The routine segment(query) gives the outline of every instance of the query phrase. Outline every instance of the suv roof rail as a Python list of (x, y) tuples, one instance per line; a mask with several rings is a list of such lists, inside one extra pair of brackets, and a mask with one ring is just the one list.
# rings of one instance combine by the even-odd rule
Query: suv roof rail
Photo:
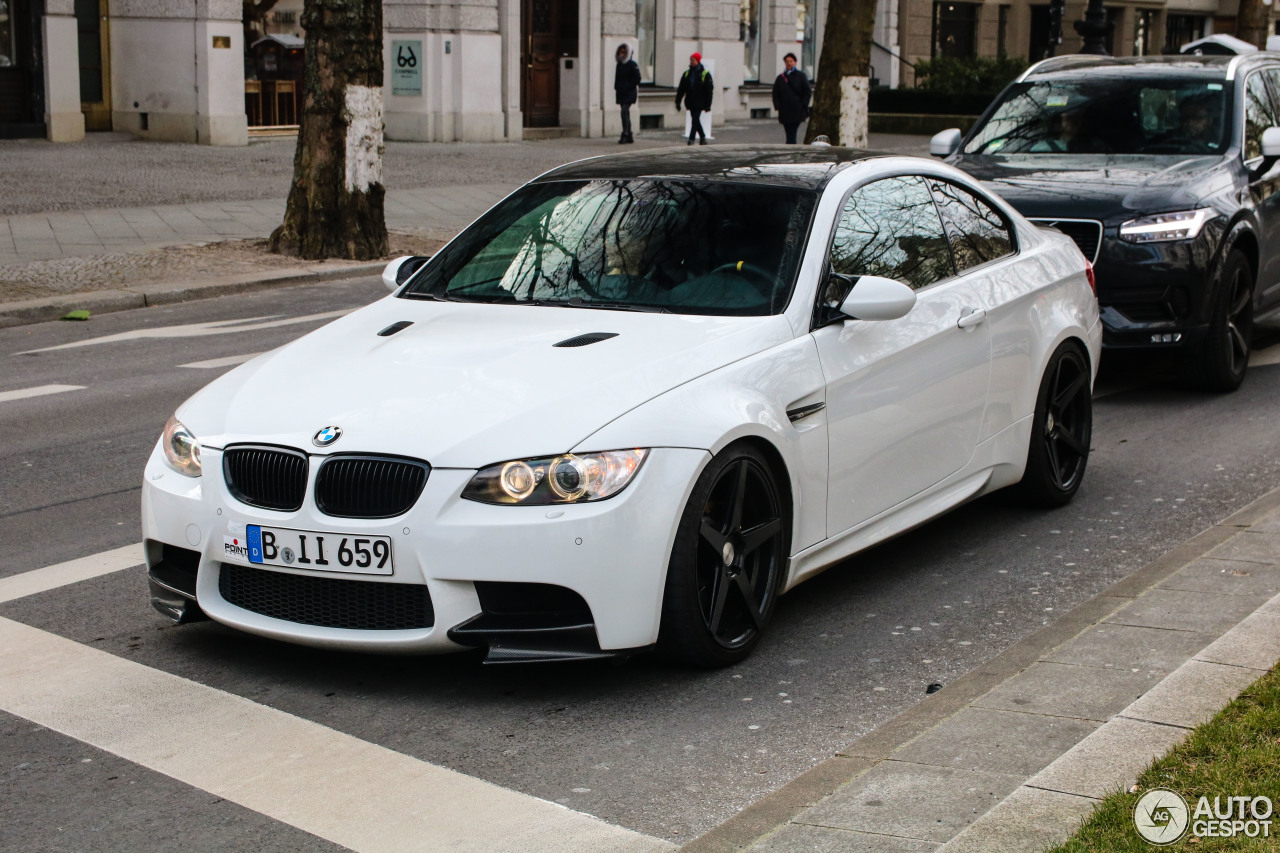
[(1039, 61), (1029, 67), (1016, 78), (1015, 82), (1022, 82), (1030, 75), (1044, 71), (1053, 70), (1058, 67), (1067, 65), (1082, 61), (1095, 61), (1100, 58), (1094, 55), (1084, 54), (1070, 54), (1064, 56), (1047, 58)]

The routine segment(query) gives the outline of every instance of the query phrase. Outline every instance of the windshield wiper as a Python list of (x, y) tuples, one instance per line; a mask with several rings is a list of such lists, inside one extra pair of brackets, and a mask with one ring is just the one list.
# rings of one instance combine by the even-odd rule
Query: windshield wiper
[(651, 313), (672, 313), (670, 309), (662, 306), (652, 306), (617, 303), (600, 300), (585, 300), (580, 297), (572, 297), (565, 301), (552, 300), (540, 300), (537, 304), (578, 308), (597, 309)]

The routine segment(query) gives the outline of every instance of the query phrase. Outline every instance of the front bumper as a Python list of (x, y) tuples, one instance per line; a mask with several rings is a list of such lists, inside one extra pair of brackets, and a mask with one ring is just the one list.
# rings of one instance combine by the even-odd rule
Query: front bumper
[[(158, 444), (145, 469), (141, 514), (149, 569), (171, 605), (192, 592), (200, 610), (216, 621), (258, 635), (320, 647), (381, 652), (425, 653), (455, 651), (466, 647), (450, 637), (451, 630), (485, 615), (476, 582), (543, 584), (570, 589), (586, 602), (599, 650), (604, 652), (641, 648), (656, 642), (667, 566), (675, 530), (696, 476), (709, 458), (707, 451), (655, 447), (631, 484), (617, 496), (597, 503), (535, 507), (490, 506), (458, 497), (474, 470), (432, 469), (420, 498), (407, 513), (390, 519), (337, 518), (320, 513), (310, 495), (297, 512), (278, 512), (244, 505), (230, 495), (222, 478), (222, 452), (206, 447), (203, 457), (205, 475), (189, 479), (168, 467)], [(321, 589), (333, 587), (321, 581), (338, 579), (359, 584), (425, 585), (429, 594), (431, 624), (409, 629), (376, 630), (326, 627), (276, 618), (232, 603), (224, 597), (221, 579), (224, 564), (302, 578), (288, 583)], [(376, 576), (256, 566), (227, 555), (223, 539), (243, 537), (248, 524), (352, 536), (391, 536), (395, 574)], [(199, 554), (191, 591), (163, 558), (179, 549)], [(322, 456), (311, 456), (310, 485)], [(476, 635), (463, 631), (455, 635), (463, 640)], [(245, 568), (228, 574), (242, 576)]]
[(1179, 349), (1198, 346), (1206, 334), (1209, 322), (1210, 294), (1214, 271), (1214, 230), (1207, 227), (1196, 239), (1143, 244), (1132, 244), (1118, 239), (1118, 225), (1106, 226), (1095, 271), (1101, 315), (1104, 326), (1104, 346), (1110, 349)]

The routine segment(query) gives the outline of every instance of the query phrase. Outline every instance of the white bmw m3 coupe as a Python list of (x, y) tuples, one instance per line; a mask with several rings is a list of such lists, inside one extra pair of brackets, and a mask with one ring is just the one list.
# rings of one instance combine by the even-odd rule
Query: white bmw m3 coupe
[(744, 659), (759, 642), (781, 593), (836, 562), (983, 494), (1011, 486), (1031, 505), (1061, 506), (1075, 495), (1086, 469), (1101, 330), (1090, 265), (1069, 238), (1031, 223), (960, 171), (934, 161), (836, 148), (720, 147), (597, 157), (552, 170), (506, 198), (431, 259), (401, 258), (383, 274), (393, 294), (222, 376), (183, 404), (168, 423), (145, 469), (142, 514), (153, 605), (177, 622), (205, 617), (261, 636), (336, 649), (419, 653), (484, 648), (489, 662), (565, 660), (630, 654), (655, 646), (689, 665), (722, 666)]

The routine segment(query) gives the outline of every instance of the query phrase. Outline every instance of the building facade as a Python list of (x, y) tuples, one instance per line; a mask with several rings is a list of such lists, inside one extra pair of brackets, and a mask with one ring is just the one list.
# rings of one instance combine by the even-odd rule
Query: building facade
[[(718, 86), (711, 127), (725, 119), (771, 116), (771, 84), (789, 51), (812, 78), (822, 46), (822, 27), (828, 0), (384, 0), (385, 132), (391, 140), (470, 141), (516, 140), (538, 135), (611, 136), (621, 132), (612, 86), (616, 46), (632, 45), (644, 80), (633, 118), (639, 129), (682, 126), (685, 117), (674, 109), (674, 91), (693, 51), (701, 53)], [(223, 145), (246, 145), (250, 126), (296, 123), (301, 89), (300, 0), (280, 0), (247, 19), (243, 0), (0, 0), (0, 136), (41, 136), (57, 141), (81, 139), (88, 130), (124, 130), (145, 138)], [(1010, 56), (1036, 60), (1043, 55), (1048, 39), (1048, 4), (1025, 0), (969, 2), (946, 0), (879, 0), (869, 72), (873, 85), (912, 85), (915, 62), (940, 56)], [(1125, 0), (1106, 6), (1113, 28), (1110, 47), (1115, 55), (1158, 54), (1210, 33), (1233, 31), (1236, 0)], [(1080, 41), (1069, 25), (1083, 16), (1085, 0), (1067, 0), (1062, 54), (1078, 49)]]

